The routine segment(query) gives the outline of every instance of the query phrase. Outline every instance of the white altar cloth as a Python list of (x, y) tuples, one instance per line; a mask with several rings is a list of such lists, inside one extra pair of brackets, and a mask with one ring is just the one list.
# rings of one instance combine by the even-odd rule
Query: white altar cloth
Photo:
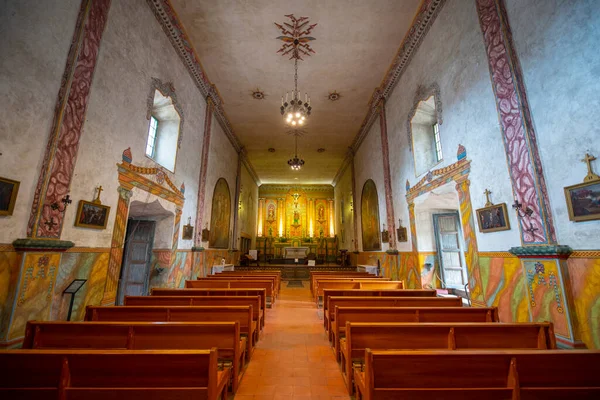
[(289, 259), (294, 259), (305, 258), (309, 252), (309, 248), (307, 247), (286, 247), (283, 249), (284, 253), (284, 258)]

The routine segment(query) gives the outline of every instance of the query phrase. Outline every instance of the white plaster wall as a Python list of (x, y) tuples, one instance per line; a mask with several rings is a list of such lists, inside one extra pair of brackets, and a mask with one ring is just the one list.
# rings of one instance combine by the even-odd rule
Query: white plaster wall
[[(103, 203), (112, 206), (107, 229), (100, 231), (73, 227), (76, 207), (72, 206), (66, 215), (62, 238), (74, 241), (77, 246), (104, 247), (110, 246), (118, 196), (117, 189), (119, 185), (116, 164), (120, 162), (123, 150), (131, 146), (133, 164), (153, 167), (158, 165), (144, 154), (147, 138), (146, 101), (150, 90), (151, 78), (156, 77), (165, 82), (173, 82), (184, 115), (183, 142), (178, 152), (174, 174), (168, 174), (178, 188), (184, 181), (186, 188), (182, 219), (182, 225), (187, 223), (188, 217), (195, 219), (204, 119), (206, 103), (147, 4), (144, 0), (113, 0), (101, 46), (74, 175), (71, 187), (71, 196), (75, 201), (92, 198), (95, 185), (102, 185), (105, 190), (102, 194)], [(190, 249), (194, 241), (180, 239), (178, 247), (182, 249)], [(143, 197), (147, 193), (134, 188)]]
[[(600, 135), (597, 124), (597, 111), (600, 107), (600, 56), (598, 52), (600, 45), (600, 2), (593, 0), (563, 1), (558, 0), (506, 0), (506, 6), (516, 48), (524, 74), (524, 79), (546, 179), (558, 241), (575, 249), (600, 249), (600, 221), (574, 222), (569, 221), (563, 187), (583, 182), (587, 172), (586, 165), (580, 161), (587, 151), (600, 159)], [(595, 173), (600, 173), (600, 161), (594, 161)]]
[[(354, 252), (354, 229), (353, 212), (350, 211), (350, 207), (352, 200), (352, 168), (349, 164), (334, 189), (335, 208), (336, 212), (335, 221), (335, 229), (338, 236), (340, 249), (347, 249)], [(344, 216), (344, 223), (341, 222), (341, 216), (342, 212)], [(341, 207), (341, 202), (343, 199), (343, 210)], [(353, 208), (356, 212), (356, 207)]]
[(0, 14), (0, 97), (4, 100), (0, 112), (0, 176), (21, 182), (13, 215), (0, 217), (0, 243), (9, 243), (18, 238), (24, 238), (33, 200), (34, 193), (51, 127), (60, 84), (79, 9), (80, 0), (49, 0), (41, 2), (34, 0), (11, 0), (2, 2)]
[[(379, 215), (380, 231), (387, 222), (383, 168), (381, 140), (380, 121), (377, 117), (368, 133), (355, 155), (355, 182), (357, 194), (357, 204), (353, 204), (358, 215), (357, 222), (359, 229), (359, 233), (358, 237), (359, 247), (359, 251), (362, 251), (362, 244), (361, 199), (363, 186), (368, 179), (372, 179), (377, 187), (377, 191), (379, 207)], [(382, 251), (386, 251), (389, 247), (388, 243), (382, 243)]]
[[(457, 149), (460, 143), (467, 148), (467, 158), (471, 160), (470, 187), (473, 209), (481, 208), (485, 203), (484, 189), (488, 188), (492, 193), (492, 202), (512, 204), (512, 192), (502, 137), (493, 94), (485, 50), (474, 1), (447, 1), (386, 103), (387, 122), (390, 151), (390, 164), (394, 197), (394, 208), (396, 219), (401, 218), (404, 226), (409, 226), (408, 209), (405, 186), (407, 178), (412, 186), (425, 175), (415, 176), (413, 160), (409, 147), (406, 124), (418, 85), (428, 86), (435, 82), (439, 84), (443, 109), (443, 124), (439, 126), (444, 160), (433, 168), (440, 168), (456, 162)], [(479, 251), (498, 251), (521, 245), (515, 214), (510, 210), (509, 217), (512, 230), (485, 234), (477, 233)], [(411, 251), (410, 241), (398, 245), (399, 251)]]
[[(238, 155), (236, 151), (227, 137), (214, 114), (212, 118), (210, 145), (208, 160), (208, 165), (206, 177), (204, 215), (203, 220), (210, 230), (210, 226), (212, 207), (212, 202), (215, 185), (219, 178), (225, 178), (229, 187), (231, 203), (230, 234), (230, 242), (233, 234), (232, 230), (233, 226), (233, 207), (237, 207), (235, 203), (236, 177), (237, 173)], [(204, 244), (207, 246), (208, 242)]]
[(255, 249), (257, 229), (258, 203), (258, 187), (245, 166), (242, 164), (241, 173), (242, 194), (241, 194), (240, 198), (242, 202), (242, 207), (239, 211), (239, 217), (237, 237), (238, 239), (237, 246), (240, 246), (239, 238), (240, 238), (242, 232), (251, 236), (251, 249)]

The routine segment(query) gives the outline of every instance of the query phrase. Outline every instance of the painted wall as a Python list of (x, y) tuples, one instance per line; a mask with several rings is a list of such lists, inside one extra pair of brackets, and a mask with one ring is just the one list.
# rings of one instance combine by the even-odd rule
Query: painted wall
[[(206, 183), (204, 215), (203, 222), (210, 227), (213, 194), (216, 183), (219, 178), (224, 178), (229, 186), (231, 203), (230, 234), (230, 241), (233, 234), (231, 231), (233, 228), (233, 214), (235, 198), (238, 155), (214, 115), (211, 126), (210, 148), (208, 158), (208, 165), (206, 177)], [(208, 241), (203, 245), (208, 248)]]
[[(361, 208), (361, 197), (363, 186), (368, 179), (372, 179), (376, 185), (379, 205), (379, 216), (380, 232), (383, 227), (384, 222), (387, 226), (387, 218), (385, 198), (385, 191), (383, 169), (382, 158), (381, 135), (379, 118), (377, 118), (370, 129), (368, 134), (362, 143), (355, 155), (355, 182), (357, 194), (357, 202), (354, 206), (358, 216), (357, 221), (358, 227), (362, 226), (361, 216), (360, 212)], [(359, 244), (359, 251), (363, 250), (361, 230), (359, 230), (358, 240)], [(382, 243), (382, 252), (388, 249), (388, 243)], [(394, 157), (392, 152), (390, 158)]]
[[(600, 87), (600, 57), (597, 50), (600, 46), (600, 4), (594, 0), (583, 0), (575, 2), (566, 2), (558, 0), (538, 1), (507, 0), (506, 5), (516, 48), (524, 74), (524, 79), (546, 178), (558, 241), (575, 249), (599, 249), (600, 220), (576, 223), (569, 221), (563, 188), (582, 182), (587, 173), (586, 165), (580, 161), (587, 152), (600, 157), (600, 145), (596, 120), (590, 117), (589, 110), (597, 110), (600, 106), (598, 94)], [(595, 160), (595, 172), (600, 174), (600, 162)]]
[(255, 249), (257, 232), (258, 204), (258, 187), (245, 166), (242, 164), (241, 173), (241, 178), (242, 192), (240, 197), (241, 205), (238, 211), (238, 231), (236, 235), (237, 241), (237, 248), (239, 248), (241, 234), (249, 235), (251, 238), (251, 249)]
[(13, 215), (9, 217), (0, 217), (0, 243), (7, 243), (26, 236), (27, 221), (31, 211), (32, 201), (43, 158), (47, 140), (52, 126), (54, 111), (79, 8), (79, 0), (48, 0), (41, 6), (38, 0), (3, 2), (3, 9), (0, 15), (0, 26), (2, 26), (3, 38), (0, 42), (0, 51), (2, 55), (0, 62), (0, 96), (4, 99), (4, 106), (0, 108), (0, 141), (2, 148), (0, 159), (0, 176), (21, 182)]

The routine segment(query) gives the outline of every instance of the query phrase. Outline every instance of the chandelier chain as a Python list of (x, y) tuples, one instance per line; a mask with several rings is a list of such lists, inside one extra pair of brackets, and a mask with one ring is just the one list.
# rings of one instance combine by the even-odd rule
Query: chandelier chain
[(298, 59), (295, 59), (295, 74), (294, 78), (295, 90), (295, 95), (293, 96), (299, 96), (298, 93)]

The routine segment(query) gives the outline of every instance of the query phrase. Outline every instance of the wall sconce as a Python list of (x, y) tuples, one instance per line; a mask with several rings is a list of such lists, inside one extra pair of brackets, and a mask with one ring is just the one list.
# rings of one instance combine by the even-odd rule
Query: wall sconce
[(73, 202), (72, 201), (67, 193), (67, 195), (61, 199), (61, 201), (63, 204), (63, 208), (61, 211), (60, 206), (57, 202), (55, 202), (50, 205), (51, 209), (56, 211), (57, 210), (61, 212), (65, 212), (68, 205), (69, 205)]
[[(518, 199), (515, 198), (515, 201), (511, 207), (517, 211), (517, 215), (521, 220), (526, 217), (531, 217), (534, 212), (531, 208), (527, 206), (524, 211), (522, 203), (519, 203)], [(533, 235), (536, 230), (538, 230), (538, 228), (534, 228), (532, 223), (530, 221), (529, 224), (529, 228), (525, 230)]]
[(387, 229), (386, 228), (386, 224), (383, 224), (383, 229), (381, 233), (382, 235), (382, 242), (385, 243), (389, 243), (389, 233)]

